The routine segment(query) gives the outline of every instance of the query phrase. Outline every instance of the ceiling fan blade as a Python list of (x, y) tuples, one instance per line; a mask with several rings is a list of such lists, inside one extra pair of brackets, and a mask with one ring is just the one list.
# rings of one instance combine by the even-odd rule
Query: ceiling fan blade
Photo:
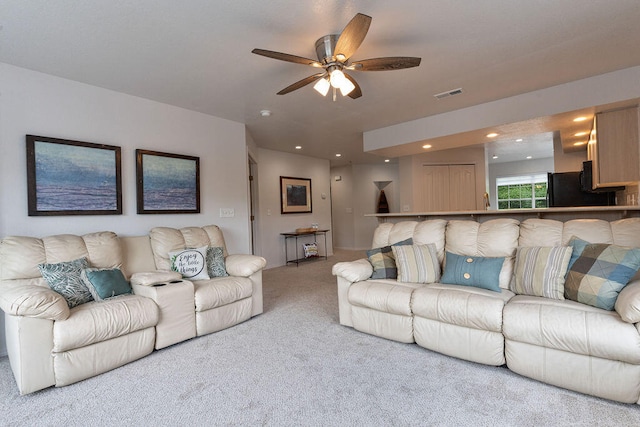
[(348, 68), (358, 71), (381, 71), (402, 69), (420, 66), (421, 58), (415, 57), (385, 57), (379, 58), (367, 59), (353, 62)]
[(345, 72), (345, 77), (352, 83), (353, 83), (355, 87), (355, 88), (347, 95), (353, 99), (356, 99), (362, 96), (362, 92), (360, 87), (358, 83), (357, 83), (355, 79), (346, 73)]
[(343, 58), (338, 58), (338, 60), (343, 61), (351, 57), (362, 43), (368, 31), (372, 19), (370, 16), (358, 13), (352, 19), (343, 30), (339, 37), (334, 50), (334, 57), (343, 56)]
[(261, 49), (253, 49), (252, 53), (275, 59), (284, 61), (306, 65), (310, 65), (316, 67), (322, 67), (322, 64), (316, 61), (311, 59), (288, 54), (279, 52)]
[(283, 89), (276, 94), (283, 95), (291, 92), (301, 88), (317, 80), (325, 75), (325, 73), (320, 73), (307, 77)]

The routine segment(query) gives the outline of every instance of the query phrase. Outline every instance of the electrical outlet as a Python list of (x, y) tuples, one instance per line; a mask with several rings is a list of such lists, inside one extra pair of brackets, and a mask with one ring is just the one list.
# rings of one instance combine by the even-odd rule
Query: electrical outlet
[(233, 217), (235, 216), (234, 209), (232, 208), (220, 208), (220, 216), (221, 218), (226, 217)]

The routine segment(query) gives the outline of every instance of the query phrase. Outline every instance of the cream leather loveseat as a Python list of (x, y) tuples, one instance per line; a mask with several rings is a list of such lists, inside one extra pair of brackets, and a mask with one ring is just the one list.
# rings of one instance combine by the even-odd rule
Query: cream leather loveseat
[[(0, 307), (5, 313), (6, 340), (10, 362), (20, 393), (26, 394), (51, 386), (64, 386), (118, 367), (142, 357), (157, 349), (194, 337), (218, 331), (244, 321), (262, 312), (262, 270), (266, 263), (263, 258), (250, 255), (228, 254), (221, 229), (214, 225), (203, 227), (189, 227), (181, 229), (155, 228), (147, 236), (119, 237), (111, 232), (100, 232), (83, 235), (58, 235), (41, 238), (14, 236), (5, 237), (0, 244)], [(134, 293), (86, 303), (70, 308), (63, 296), (49, 288), (37, 265), (71, 261), (85, 257), (93, 268), (120, 269), (131, 281)], [(203, 247), (221, 247), (228, 276), (196, 281), (181, 280), (181, 274), (170, 271), (169, 251)]]
[(573, 220), (564, 222), (542, 219), (528, 219), (520, 223), (516, 220), (503, 218), (484, 222), (431, 220), (380, 224), (375, 231), (372, 248), (380, 248), (412, 238), (413, 244), (433, 244), (441, 271), (447, 270), (442, 265), (446, 252), (467, 256), (469, 262), (476, 261), (476, 257), (505, 257), (497, 277), (500, 292), (459, 284), (428, 283), (405, 283), (391, 279), (370, 279), (374, 269), (368, 259), (334, 265), (333, 274), (337, 276), (340, 323), (363, 332), (406, 343), (414, 342), (425, 348), (459, 358), (489, 365), (504, 365), (522, 375), (557, 386), (621, 402), (638, 403), (640, 396), (640, 283), (638, 274), (619, 294), (611, 311), (567, 299), (517, 294), (511, 281), (533, 273), (515, 267), (516, 253), (532, 252), (540, 247), (566, 246), (573, 236), (591, 243), (604, 243), (640, 248), (640, 217), (610, 222), (599, 220)]

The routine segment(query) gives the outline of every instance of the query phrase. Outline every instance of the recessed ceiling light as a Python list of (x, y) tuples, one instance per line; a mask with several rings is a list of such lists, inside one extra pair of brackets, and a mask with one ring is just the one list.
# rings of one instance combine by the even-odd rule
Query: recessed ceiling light
[(576, 142), (572, 145), (577, 146), (585, 145), (585, 142), (583, 141), (579, 141), (581, 142)]
[(302, 146), (295, 146), (295, 149), (298, 150), (302, 149)]
[(426, 144), (421, 147), (424, 149), (428, 149), (432, 148), (432, 145), (428, 144)]
[(490, 133), (486, 135), (487, 137), (492, 138), (493, 138), (498, 136), (498, 133)]
[(260, 111), (260, 115), (263, 117), (267, 117), (271, 116), (271, 111), (266, 109)]
[(385, 159), (384, 161), (385, 163), (389, 163), (390, 161), (390, 159)]
[(343, 156), (339, 153), (335, 154), (336, 157), (340, 157)]
[(516, 142), (521, 142), (524, 140), (522, 138), (518, 138), (517, 140), (516, 138)]
[(532, 156), (530, 155), (525, 157), (527, 158), (525, 159), (532, 159)]
[(492, 159), (498, 159), (498, 155), (494, 155), (493, 154)]
[(589, 132), (583, 131), (584, 132), (579, 132), (574, 134), (574, 136), (579, 137), (579, 136), (583, 136), (589, 134)]
[(572, 120), (575, 122), (580, 122), (584, 121), (588, 119), (588, 117), (582, 116), (578, 117), (577, 117)]

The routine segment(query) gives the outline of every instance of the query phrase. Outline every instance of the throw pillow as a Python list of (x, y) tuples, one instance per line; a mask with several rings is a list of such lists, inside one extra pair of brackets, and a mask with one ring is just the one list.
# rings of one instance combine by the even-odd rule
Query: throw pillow
[(411, 245), (413, 244), (412, 237), (389, 246), (371, 249), (366, 252), (368, 258), (373, 267), (373, 272), (370, 279), (397, 279), (397, 269), (395, 259), (391, 248), (392, 246)]
[(82, 270), (81, 275), (83, 282), (91, 294), (94, 300), (100, 301), (120, 295), (133, 293), (130, 283), (125, 278), (121, 270), (116, 268), (116, 269), (87, 268)]
[(575, 262), (580, 256), (584, 250), (584, 249), (590, 242), (581, 239), (573, 235), (569, 240), (568, 245), (573, 248), (572, 254), (569, 262), (568, 269), (572, 267)]
[(589, 305), (607, 310), (613, 310), (619, 293), (636, 273), (640, 267), (640, 248), (631, 248), (608, 244), (587, 244), (567, 273), (565, 281), (565, 298)]
[(520, 247), (517, 251), (513, 278), (511, 284), (511, 290), (517, 294), (543, 297), (560, 300), (564, 300), (564, 289), (565, 277), (573, 249), (567, 246), (558, 246), (554, 247)]
[(499, 278), (505, 257), (478, 257), (454, 254), (446, 251), (444, 272), (440, 283), (478, 287), (497, 292), (502, 292), (499, 283)]
[(399, 245), (391, 247), (397, 267), (397, 278), (399, 282), (418, 283), (433, 283), (439, 280), (440, 274), (440, 266), (437, 257), (437, 250), (435, 244), (432, 243), (424, 245)]
[(206, 280), (210, 278), (207, 271), (206, 256), (207, 246), (205, 246), (200, 248), (188, 249), (168, 253), (172, 271), (176, 271), (182, 274), (182, 277), (191, 280)]
[(226, 269), (223, 248), (221, 247), (209, 247), (207, 250), (207, 256), (206, 260), (208, 271), (209, 277), (224, 277), (228, 276)]
[(88, 289), (84, 284), (81, 278), (81, 271), (89, 266), (86, 258), (81, 258), (72, 261), (49, 264), (39, 264), (38, 267), (41, 274), (48, 284), (50, 288), (64, 297), (70, 309), (76, 306), (94, 300)]

